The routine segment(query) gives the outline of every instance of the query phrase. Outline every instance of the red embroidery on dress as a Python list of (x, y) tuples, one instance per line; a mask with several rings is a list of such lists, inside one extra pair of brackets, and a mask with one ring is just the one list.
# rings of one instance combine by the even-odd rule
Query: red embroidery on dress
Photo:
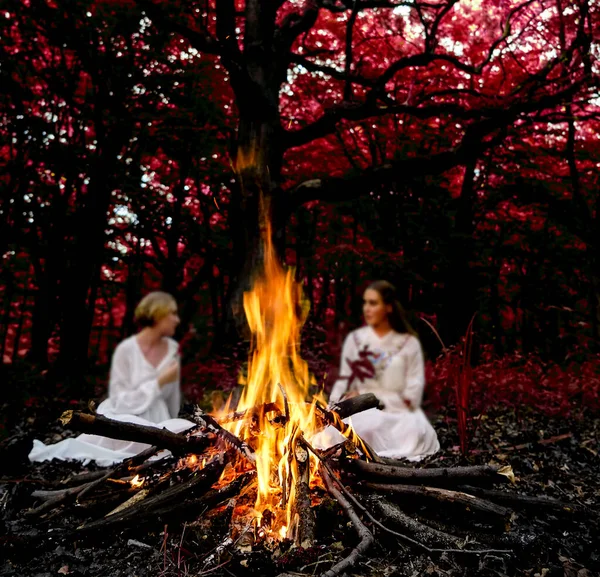
[[(350, 376), (339, 377), (340, 380), (348, 380), (347, 388), (350, 390), (354, 381), (359, 380), (362, 384), (368, 378), (374, 378), (376, 374), (376, 369), (369, 357), (374, 358), (378, 356), (377, 353), (370, 350), (368, 345), (364, 345), (361, 350), (361, 342), (356, 331), (351, 335), (358, 350), (358, 359), (353, 361), (347, 358), (345, 360), (350, 369)], [(398, 349), (390, 358), (399, 354), (410, 339), (408, 334)]]

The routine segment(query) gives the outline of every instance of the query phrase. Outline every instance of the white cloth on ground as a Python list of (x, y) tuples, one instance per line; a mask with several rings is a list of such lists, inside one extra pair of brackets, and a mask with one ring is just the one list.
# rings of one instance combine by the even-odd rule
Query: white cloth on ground
[[(97, 413), (112, 419), (143, 425), (165, 428), (174, 432), (181, 432), (195, 425), (191, 422), (177, 417), (181, 401), (179, 377), (161, 388), (158, 383), (158, 377), (163, 369), (176, 357), (178, 350), (177, 342), (168, 338), (168, 351), (156, 368), (145, 358), (135, 335), (121, 342), (115, 350), (111, 363), (108, 398), (98, 406)], [(135, 455), (150, 446), (145, 444), (119, 440), (90, 434), (82, 434), (75, 438), (69, 438), (52, 445), (47, 445), (35, 439), (33, 448), (29, 455), (30, 461), (42, 461), (55, 459), (84, 461), (85, 465), (92, 460), (101, 466), (109, 466)]]
[[(345, 420), (380, 456), (418, 460), (439, 450), (439, 442), (435, 431), (421, 408), (421, 404), (425, 383), (423, 354), (419, 340), (414, 336), (391, 331), (380, 338), (370, 326), (364, 326), (350, 333), (346, 338), (343, 346), (339, 379), (335, 383), (330, 396), (330, 403), (338, 402), (349, 389), (361, 394), (372, 392), (385, 406), (384, 410), (372, 409), (357, 414)], [(327, 448), (345, 439), (333, 426), (313, 437), (313, 442), (320, 448)], [(357, 363), (362, 373), (353, 378), (351, 364)]]

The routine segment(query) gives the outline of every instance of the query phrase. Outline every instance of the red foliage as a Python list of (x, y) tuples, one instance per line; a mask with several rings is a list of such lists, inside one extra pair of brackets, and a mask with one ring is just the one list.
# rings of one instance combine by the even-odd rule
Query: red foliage
[[(545, 362), (536, 354), (525, 355), (519, 352), (508, 354), (500, 358), (494, 355), (490, 347), (486, 347), (483, 363), (472, 369), (469, 403), (468, 410), (472, 416), (484, 414), (490, 406), (505, 406), (517, 410), (528, 407), (550, 415), (569, 416), (583, 410), (596, 411), (600, 409), (600, 354), (588, 354), (582, 359), (573, 359), (562, 364), (555, 362)], [(462, 347), (457, 346), (427, 365), (427, 397), (434, 407), (447, 406), (455, 403), (453, 384), (457, 363), (462, 363)]]

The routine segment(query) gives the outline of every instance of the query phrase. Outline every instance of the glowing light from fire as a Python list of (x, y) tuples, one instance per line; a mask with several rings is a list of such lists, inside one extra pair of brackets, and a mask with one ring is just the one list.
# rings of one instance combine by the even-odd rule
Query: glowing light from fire
[[(266, 218), (262, 228), (263, 233), (264, 266), (251, 291), (244, 294), (244, 309), (252, 334), (250, 357), (246, 382), (238, 410), (254, 409), (268, 403), (277, 403), (283, 413), (289, 410), (288, 421), (276, 424), (271, 423), (264, 412), (258, 415), (261, 434), (255, 439), (258, 493), (255, 509), (260, 516), (268, 508), (275, 516), (270, 529), (283, 537), (294, 524), (295, 487), (298, 474), (298, 465), (293, 453), (301, 434), (309, 436), (316, 432), (315, 404), (306, 404), (310, 382), (308, 367), (299, 354), (300, 332), (308, 312), (308, 303), (302, 293), (301, 286), (294, 281), (293, 270), (284, 271), (278, 261), (272, 244), (270, 224)], [(238, 423), (236, 434), (249, 440), (249, 430)]]
[[(298, 522), (295, 508), (296, 484), (299, 474), (299, 461), (296, 457), (298, 444), (302, 434), (308, 438), (316, 432), (317, 422), (315, 414), (317, 400), (324, 401), (315, 397), (312, 404), (307, 403), (310, 381), (308, 365), (299, 355), (301, 329), (307, 317), (309, 305), (303, 294), (301, 285), (294, 280), (294, 271), (282, 269), (271, 241), (271, 227), (268, 207), (261, 201), (261, 224), (263, 264), (254, 281), (252, 290), (244, 294), (243, 302), (246, 318), (252, 334), (245, 387), (237, 407), (238, 411), (258, 409), (257, 417), (260, 434), (256, 435), (243, 421), (227, 425), (232, 432), (255, 448), (258, 490), (255, 506), (255, 522), (257, 527), (277, 538), (292, 535)], [(255, 169), (258, 163), (253, 151), (241, 151), (238, 155), (236, 168), (238, 172)], [(268, 403), (276, 403), (282, 413), (278, 419), (272, 419), (276, 415), (259, 410)], [(300, 467), (316, 468), (315, 458), (311, 453), (309, 463)]]
[(144, 483), (144, 479), (139, 477), (141, 476), (136, 474), (130, 481), (130, 485), (134, 488), (138, 488), (142, 487)]

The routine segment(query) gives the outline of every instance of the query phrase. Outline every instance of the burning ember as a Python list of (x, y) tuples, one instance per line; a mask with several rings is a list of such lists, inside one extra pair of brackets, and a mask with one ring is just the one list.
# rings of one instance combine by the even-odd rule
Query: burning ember
[(138, 488), (142, 487), (144, 483), (144, 479), (139, 477), (141, 476), (136, 474), (130, 481), (130, 485), (134, 488)]
[[(306, 403), (311, 382), (307, 364), (299, 357), (300, 333), (309, 309), (308, 301), (303, 296), (301, 285), (293, 280), (293, 270), (284, 271), (279, 263), (271, 242), (271, 228), (267, 223), (264, 239), (264, 265), (255, 282), (252, 290), (244, 294), (244, 309), (252, 334), (250, 353), (246, 382), (237, 410), (251, 412), (254, 419), (254, 427), (249, 427), (246, 419), (224, 426), (254, 449), (258, 487), (254, 513), (256, 526), (260, 534), (266, 533), (277, 539), (294, 537), (298, 524), (297, 486), (301, 482), (308, 487), (317, 467), (317, 459), (302, 444), (303, 437), (309, 438), (317, 432), (318, 423), (315, 413), (318, 397), (314, 398), (312, 404)], [(273, 418), (273, 411), (267, 412), (266, 406), (277, 406), (281, 412), (279, 418)]]

